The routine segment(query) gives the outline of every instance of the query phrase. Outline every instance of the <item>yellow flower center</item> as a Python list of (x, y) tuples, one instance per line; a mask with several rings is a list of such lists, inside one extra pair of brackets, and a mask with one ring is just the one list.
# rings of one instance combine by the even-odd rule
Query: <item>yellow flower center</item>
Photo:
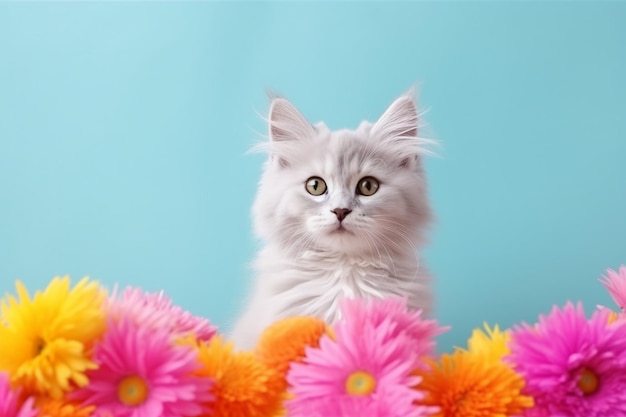
[(586, 395), (589, 395), (594, 393), (598, 390), (599, 386), (599, 380), (598, 375), (591, 370), (585, 367), (580, 375), (579, 379), (577, 383), (578, 388)]
[(351, 395), (355, 395), (359, 396), (368, 395), (373, 392), (376, 386), (376, 379), (369, 373), (365, 371), (357, 371), (350, 374), (346, 380), (345, 387), (347, 393)]
[(149, 389), (148, 385), (144, 379), (138, 376), (128, 376), (122, 379), (118, 385), (118, 399), (124, 404), (130, 406), (136, 406), (145, 402), (149, 393)]

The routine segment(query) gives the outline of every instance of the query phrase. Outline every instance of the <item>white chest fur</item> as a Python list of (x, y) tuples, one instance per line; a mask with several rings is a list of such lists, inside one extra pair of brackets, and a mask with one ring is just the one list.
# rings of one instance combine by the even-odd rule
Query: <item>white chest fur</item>
[(403, 257), (378, 257), (370, 259), (348, 257), (344, 255), (325, 253), (307, 252), (296, 258), (285, 258), (279, 249), (269, 246), (260, 253), (255, 266), (257, 272), (256, 287), (245, 312), (236, 325), (232, 337), (241, 348), (249, 348), (253, 346), (262, 329), (281, 318), (297, 315), (312, 315), (320, 318), (329, 323), (333, 323), (340, 318), (339, 306), (342, 299), (348, 297), (382, 298), (389, 296), (407, 297), (410, 306), (430, 310), (431, 301), (428, 286), (429, 277), (427, 271), (421, 267), (415, 254), (409, 252)]

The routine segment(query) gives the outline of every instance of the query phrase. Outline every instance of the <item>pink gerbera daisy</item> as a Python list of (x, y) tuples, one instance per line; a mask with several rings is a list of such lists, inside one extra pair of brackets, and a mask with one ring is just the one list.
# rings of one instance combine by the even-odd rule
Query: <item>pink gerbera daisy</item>
[(424, 407), (410, 406), (406, 405), (406, 393), (401, 390), (387, 389), (382, 388), (378, 393), (376, 398), (364, 398), (360, 396), (350, 396), (338, 401), (336, 396), (320, 397), (309, 410), (302, 410), (293, 414), (289, 413), (289, 417), (295, 416), (318, 417), (389, 417), (430, 416), (437, 410), (432, 407), (428, 409)]
[[(364, 320), (359, 327), (350, 322), (350, 316), (344, 312), (344, 319), (335, 326), (335, 340), (326, 335), (321, 338), (319, 348), (308, 348), (303, 362), (293, 363), (287, 377), (291, 398), (285, 403), (291, 417), (334, 417), (364, 415), (371, 417), (418, 417), (431, 414), (434, 408), (414, 404), (424, 397), (424, 393), (414, 388), (422, 379), (414, 374), (417, 354), (413, 348), (414, 344), (406, 332), (398, 332), (398, 323), (391, 317), (378, 320)], [(377, 303), (367, 303), (367, 308), (376, 309)], [(360, 312), (367, 312), (357, 307), (353, 307)], [(380, 317), (376, 312), (369, 317)]]
[[(626, 336), (626, 325), (622, 322), (608, 323), (608, 310), (596, 310), (590, 319), (586, 318), (582, 305), (567, 303), (563, 310), (555, 307), (548, 316), (540, 316), (538, 325), (530, 326), (526, 324), (514, 328), (511, 337), (509, 360), (526, 381), (525, 394), (533, 396), (540, 415), (566, 415), (572, 417), (613, 417), (626, 414)], [(530, 409), (527, 415), (533, 415)]]
[(383, 299), (346, 299), (342, 301), (341, 309), (344, 325), (352, 327), (351, 332), (357, 332), (367, 321), (376, 327), (388, 319), (394, 326), (388, 337), (395, 338), (401, 333), (405, 333), (411, 344), (411, 348), (418, 358), (434, 354), (435, 343), (434, 338), (447, 330), (447, 328), (439, 327), (436, 321), (423, 319), (421, 310), (412, 310), (408, 308), (406, 298), (392, 297)]
[(84, 405), (96, 405), (95, 415), (102, 416), (109, 414), (118, 417), (142, 417), (146, 416), (177, 417), (195, 416), (209, 411), (209, 403), (214, 399), (211, 393), (212, 380), (191, 375), (199, 368), (194, 349), (186, 345), (173, 345), (168, 329), (154, 329), (147, 327), (141, 327), (132, 321), (123, 319), (116, 322), (111, 322), (103, 340), (95, 346), (94, 359), (100, 368), (88, 373), (90, 384), (74, 393), (76, 399), (81, 400)]
[(34, 398), (30, 397), (26, 399), (23, 398), (22, 391), (21, 389), (12, 389), (9, 382), (8, 374), (4, 372), (0, 372), (0, 417), (33, 417), (37, 416), (37, 412), (34, 406)]
[(611, 269), (607, 269), (606, 276), (599, 280), (609, 293), (617, 305), (624, 311), (626, 308), (626, 266), (622, 265), (617, 272)]
[(157, 329), (166, 329), (174, 336), (183, 336), (190, 333), (200, 340), (208, 341), (216, 334), (217, 330), (207, 319), (196, 316), (178, 306), (172, 304), (171, 299), (161, 291), (157, 293), (147, 293), (138, 288), (128, 287), (119, 295), (116, 289), (107, 302), (107, 307), (110, 315), (116, 319), (129, 317), (141, 325)]

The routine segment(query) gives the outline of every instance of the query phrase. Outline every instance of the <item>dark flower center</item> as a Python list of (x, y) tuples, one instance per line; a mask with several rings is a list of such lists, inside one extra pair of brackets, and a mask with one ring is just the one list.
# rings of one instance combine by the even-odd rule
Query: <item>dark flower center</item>
[(580, 374), (577, 385), (584, 395), (589, 395), (594, 394), (598, 390), (600, 382), (597, 374), (592, 370), (588, 368), (584, 368)]
[(39, 356), (46, 346), (46, 345), (45, 341), (41, 338), (37, 338), (35, 342), (35, 357), (38, 356)]

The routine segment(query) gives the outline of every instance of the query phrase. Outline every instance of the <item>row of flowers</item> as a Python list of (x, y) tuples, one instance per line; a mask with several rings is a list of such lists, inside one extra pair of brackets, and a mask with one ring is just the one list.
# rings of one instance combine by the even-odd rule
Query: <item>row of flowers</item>
[[(526, 416), (531, 417), (626, 417), (626, 322), (624, 315), (602, 307), (587, 317), (580, 303), (556, 307), (534, 324), (521, 324), (503, 332), (497, 326), (474, 330), (466, 348), (436, 356), (434, 338), (447, 329), (407, 308), (404, 299), (366, 300), (345, 300), (342, 305), (342, 320), (331, 327), (312, 317), (290, 317), (267, 328), (253, 351), (237, 351), (208, 320), (187, 313), (162, 293), (146, 293), (135, 287), (109, 294), (102, 286), (86, 277), (72, 286), (69, 277), (56, 278), (44, 290), (31, 296), (21, 282), (16, 282), (17, 295), (8, 295), (2, 300), (0, 315), (0, 417), (271, 417), (285, 415), (293, 417), (482, 417)], [(609, 270), (602, 281), (620, 308), (626, 305), (626, 266), (616, 271)]]

